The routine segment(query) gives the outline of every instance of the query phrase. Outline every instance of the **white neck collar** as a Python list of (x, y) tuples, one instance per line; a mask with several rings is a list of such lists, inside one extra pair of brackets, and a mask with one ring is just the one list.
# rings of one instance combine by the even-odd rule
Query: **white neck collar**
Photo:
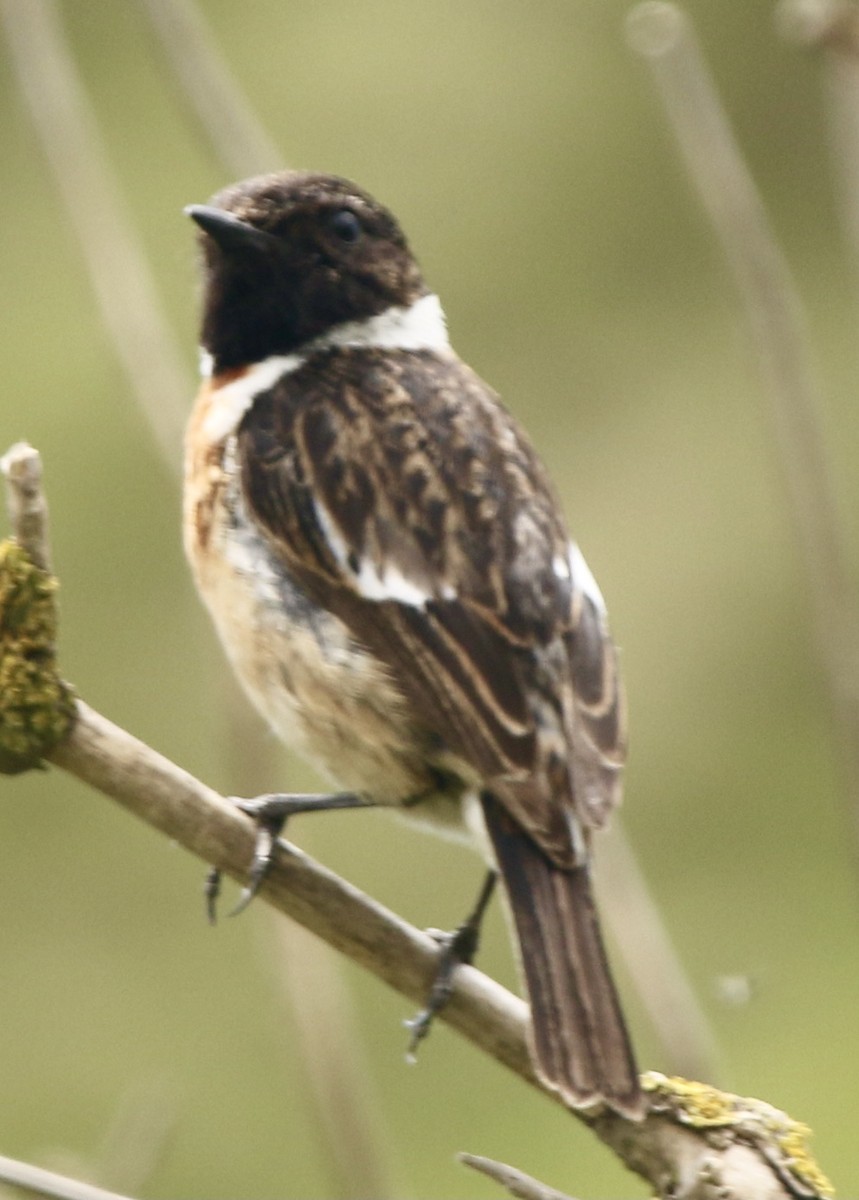
[[(248, 367), (235, 378), (212, 390), (209, 411), (203, 426), (204, 434), (213, 442), (219, 441), (235, 431), (257, 395), (271, 387), (282, 377), (299, 369), (315, 354), (337, 347), (356, 347), (410, 351), (426, 350), (445, 353), (450, 350), (444, 314), (438, 296), (429, 293), (408, 306), (393, 306), (376, 316), (341, 324), (309, 342), (293, 354), (272, 356)], [(201, 348), (200, 357), (200, 373), (206, 379), (212, 379), (213, 363), (211, 354)]]
[[(290, 373), (301, 366), (315, 353), (336, 347), (360, 347), (386, 349), (446, 351), (450, 348), (444, 313), (437, 295), (428, 293), (408, 306), (392, 306), (383, 312), (371, 317), (343, 323), (305, 344), (302, 348), (289, 355), (274, 356), (253, 365), (244, 377), (272, 364), (279, 364), (278, 374)], [(200, 373), (205, 378), (211, 377), (213, 368), (212, 355), (201, 347), (200, 354)]]

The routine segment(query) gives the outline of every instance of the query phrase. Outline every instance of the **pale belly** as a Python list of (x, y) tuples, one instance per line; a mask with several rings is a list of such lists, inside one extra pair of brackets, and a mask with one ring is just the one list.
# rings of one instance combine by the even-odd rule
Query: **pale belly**
[(406, 700), (381, 664), (356, 643), (339, 618), (312, 606), (244, 516), (242, 501), (227, 473), (208, 508), (204, 539), (192, 509), (201, 499), (191, 480), (186, 483), (186, 548), (198, 589), (210, 612), (231, 663), (252, 701), (279, 737), (341, 788), (363, 793), (376, 804), (402, 806), (402, 815), (440, 828), (436, 831), (465, 835), (461, 800), (465, 785), (458, 780), (441, 746), (415, 723)]

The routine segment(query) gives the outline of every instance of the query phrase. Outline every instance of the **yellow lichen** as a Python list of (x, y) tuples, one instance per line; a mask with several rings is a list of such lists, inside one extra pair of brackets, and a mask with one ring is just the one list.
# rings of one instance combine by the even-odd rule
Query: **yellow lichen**
[(754, 1147), (770, 1162), (783, 1178), (791, 1177), (803, 1186), (803, 1194), (827, 1200), (835, 1195), (832, 1185), (817, 1164), (809, 1149), (810, 1129), (763, 1101), (722, 1092), (707, 1085), (677, 1077), (668, 1077), (656, 1072), (648, 1072), (643, 1078), (644, 1089), (652, 1096), (651, 1105), (654, 1111), (672, 1115), (675, 1120), (692, 1128), (729, 1129), (731, 1138)]
[(786, 1164), (794, 1175), (813, 1189), (818, 1196), (829, 1198), (835, 1196), (834, 1188), (828, 1178), (821, 1170), (811, 1152), (809, 1142), (812, 1132), (806, 1124), (788, 1119), (775, 1133), (776, 1140), (785, 1158)]
[(74, 717), (74, 698), (71, 688), (59, 678), (56, 666), (56, 579), (34, 564), (21, 546), (13, 540), (0, 541), (0, 773), (12, 774), (40, 766), (46, 753), (67, 734)]
[(733, 1124), (736, 1118), (734, 1103), (735, 1097), (704, 1084), (679, 1077), (668, 1077), (655, 1072), (649, 1072), (642, 1078), (645, 1090), (655, 1094), (668, 1103), (683, 1123), (695, 1127), (715, 1127)]

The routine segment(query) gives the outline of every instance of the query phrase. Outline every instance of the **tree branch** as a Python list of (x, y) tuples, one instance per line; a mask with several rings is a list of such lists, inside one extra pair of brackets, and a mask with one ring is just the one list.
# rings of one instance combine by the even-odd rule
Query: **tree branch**
[[(651, 1094), (651, 1113), (638, 1125), (607, 1112), (598, 1116), (576, 1113), (626, 1164), (664, 1195), (691, 1200), (704, 1199), (715, 1179), (735, 1195), (753, 1195), (759, 1200), (784, 1200), (791, 1195), (826, 1196), (832, 1194), (811, 1160), (788, 1155), (785, 1147), (801, 1144), (803, 1130), (783, 1114), (757, 1101), (745, 1101), (706, 1087), (650, 1075), (644, 1085)], [(213, 790), (79, 701), (75, 726), (69, 737), (47, 755), (49, 760), (101, 791), (205, 861), (243, 882), (253, 850), (254, 832), (249, 820)], [(434, 978), (438, 952), (436, 942), (287, 843), (280, 842), (272, 873), (262, 889), (262, 898), (415, 1002), (422, 1003)], [(526, 1044), (526, 1004), (474, 968), (461, 966), (443, 1019), (476, 1046), (537, 1087)], [(805, 1190), (785, 1186), (800, 1169)], [(716, 1130), (719, 1143), (710, 1143)]]
[(48, 530), (47, 508), (42, 489), (42, 467), (39, 453), (25, 442), (13, 444), (0, 461), (0, 468), (6, 481), (6, 502), (11, 526), (15, 531), (16, 539), (36, 567), (48, 573), (51, 569)]
[[(764, 1103), (723, 1094), (707, 1086), (651, 1074), (643, 1079), (651, 1103), (645, 1120), (634, 1124), (609, 1111), (575, 1111), (631, 1170), (644, 1177), (659, 1194), (677, 1200), (705, 1200), (718, 1185), (730, 1196), (754, 1196), (759, 1200), (831, 1196), (831, 1188), (806, 1149), (807, 1129)], [(188, 773), (78, 700), (70, 730), (58, 744), (48, 741), (42, 757), (99, 790), (209, 864), (243, 882), (253, 853), (254, 825), (234, 805)], [(439, 949), (436, 942), (286, 842), (279, 842), (270, 875), (263, 884), (261, 897), (419, 1005), (434, 979)], [(527, 1049), (527, 1005), (473, 967), (458, 967), (451, 999), (441, 1019), (530, 1084), (538, 1087)], [(12, 513), (20, 532), (47, 554), (46, 505), (36, 494), (26, 505), (14, 496), (24, 485), (38, 494), (38, 459), (27, 476), (13, 469), (20, 456), (10, 452), (1, 462), (13, 496)], [(3, 581), (0, 577), (0, 669), (7, 650)]]
[[(46, 758), (117, 801), (121, 806), (239, 882), (245, 882), (253, 852), (254, 826), (232, 803), (79, 700), (73, 730), (66, 740), (49, 752)], [(262, 887), (261, 896), (274, 907), (294, 919), (418, 1004), (422, 1003), (433, 979), (438, 951), (437, 943), (302, 853), (296, 846), (280, 841), (271, 874)], [(525, 1045), (526, 1005), (476, 970), (464, 970), (444, 1019), (468, 1038), (530, 1082), (535, 1083)]]
[(457, 1156), (460, 1162), (496, 1181), (519, 1200), (573, 1200), (573, 1198), (544, 1185), (532, 1177), (506, 1164), (481, 1156), (462, 1153)]

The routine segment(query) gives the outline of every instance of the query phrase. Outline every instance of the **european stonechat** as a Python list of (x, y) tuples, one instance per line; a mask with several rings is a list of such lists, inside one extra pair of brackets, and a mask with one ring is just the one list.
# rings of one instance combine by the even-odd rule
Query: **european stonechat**
[(626, 742), (624, 699), (602, 594), (567, 528), (547, 472), (528, 439), (494, 392), (451, 350), (440, 300), (429, 289), (395, 217), (358, 186), (329, 175), (286, 172), (242, 181), (187, 212), (200, 228), (205, 280), (201, 342), (204, 380), (187, 430), (184, 509), (186, 546), (195, 579), (239, 678), (276, 733), (365, 803), (388, 806), (429, 827), (475, 836), (504, 882), (531, 1008), (533, 1057), (537, 1073), (573, 1107), (604, 1104), (634, 1119), (644, 1111), (637, 1070), (600, 935), (591, 887), (591, 838), (619, 801)]

